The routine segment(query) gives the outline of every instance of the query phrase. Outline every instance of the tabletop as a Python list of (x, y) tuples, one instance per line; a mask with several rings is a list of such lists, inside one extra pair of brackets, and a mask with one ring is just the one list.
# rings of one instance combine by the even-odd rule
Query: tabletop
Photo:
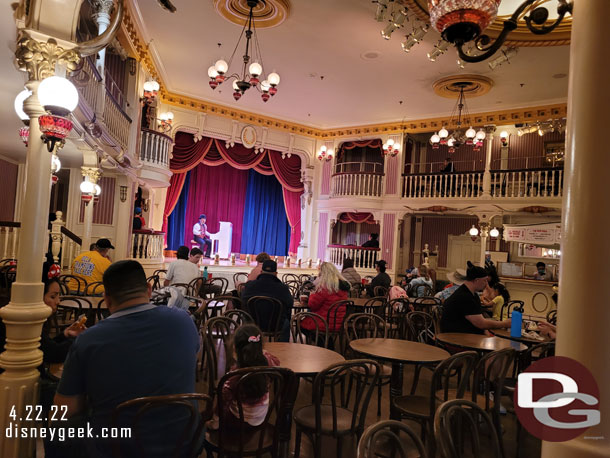
[(446, 350), (433, 346), (417, 342), (396, 339), (370, 338), (354, 340), (350, 342), (350, 347), (355, 351), (372, 357), (391, 361), (409, 363), (431, 363), (443, 361), (450, 356)]
[(439, 342), (460, 347), (471, 350), (480, 351), (494, 351), (501, 350), (505, 348), (513, 348), (519, 352), (527, 350), (527, 346), (521, 343), (515, 342), (497, 337), (489, 337), (482, 334), (456, 333), (441, 333), (436, 334), (436, 338)]
[(285, 342), (265, 342), (263, 346), (266, 351), (277, 357), (280, 361), (280, 367), (289, 368), (298, 375), (303, 376), (312, 376), (317, 374), (324, 369), (333, 364), (345, 361), (344, 357), (338, 353), (324, 348), (311, 345)]
[[(542, 336), (538, 339), (533, 337), (524, 336), (518, 337), (512, 337), (510, 334), (510, 330), (504, 329), (496, 329), (491, 332), (496, 336), (504, 339), (508, 339), (513, 341), (520, 342), (531, 345), (533, 344), (544, 343), (550, 342), (551, 340), (547, 338)], [(538, 333), (535, 334), (539, 335)]]

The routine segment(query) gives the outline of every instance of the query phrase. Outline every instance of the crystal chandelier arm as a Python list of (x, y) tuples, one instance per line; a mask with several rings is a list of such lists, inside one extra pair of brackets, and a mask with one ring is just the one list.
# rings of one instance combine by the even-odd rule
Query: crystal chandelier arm
[(564, 1), (560, 2), (557, 8), (558, 17), (552, 25), (537, 27), (531, 23), (543, 25), (548, 17), (548, 10), (543, 7), (538, 8), (533, 11), (530, 16), (525, 16), (524, 20), (530, 32), (537, 35), (543, 35), (552, 32), (561, 22), (567, 13), (571, 14), (573, 5)]

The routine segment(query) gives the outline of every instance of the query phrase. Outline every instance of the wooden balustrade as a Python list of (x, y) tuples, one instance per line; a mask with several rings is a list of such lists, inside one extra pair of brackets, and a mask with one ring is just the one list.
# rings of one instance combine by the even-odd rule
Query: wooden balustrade
[(483, 191), (483, 172), (470, 172), (468, 173), (419, 174), (404, 175), (403, 180), (403, 197), (412, 198), (434, 198), (438, 197), (455, 198), (475, 198), (480, 196)]
[(378, 174), (360, 173), (343, 173), (333, 175), (331, 179), (331, 197), (347, 197), (351, 196), (358, 197), (380, 197), (382, 194), (383, 175)]
[(79, 91), (79, 98), (85, 101), (94, 112), (98, 104), (98, 99), (100, 92), (100, 84), (102, 80), (101, 76), (96, 68), (94, 63), (91, 57), (86, 57), (81, 60), (82, 64), (82, 70), (69, 77)]
[(127, 150), (129, 141), (129, 134), (131, 119), (126, 115), (118, 104), (110, 94), (105, 90), (104, 97), (104, 104), (103, 117), (104, 123), (109, 133), (125, 151)]
[(378, 259), (380, 248), (372, 248), (344, 245), (329, 245), (327, 246), (329, 253), (329, 261), (337, 265), (342, 265), (345, 258), (352, 258), (354, 261), (354, 267), (358, 269), (374, 269), (374, 264)]
[(153, 261), (162, 262), (164, 258), (163, 252), (164, 246), (164, 239), (165, 233), (151, 230), (134, 230), (132, 236), (132, 252), (131, 252), (133, 259), (145, 261)]
[(166, 167), (169, 167), (169, 153), (172, 143), (172, 138), (162, 133), (153, 130), (145, 129), (141, 129), (140, 154), (140, 158), (143, 162)]
[(491, 192), (492, 197), (509, 198), (524, 198), (531, 197), (544, 198), (563, 197), (563, 168), (541, 168), (539, 169), (507, 170), (500, 170), (491, 172), (492, 183)]
[(0, 259), (16, 259), (19, 241), (20, 223), (18, 222), (10, 222), (0, 222)]

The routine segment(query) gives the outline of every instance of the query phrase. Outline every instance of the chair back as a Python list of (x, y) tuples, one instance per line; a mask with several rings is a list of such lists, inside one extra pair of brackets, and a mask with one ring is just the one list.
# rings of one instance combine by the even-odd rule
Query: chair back
[(147, 278), (147, 283), (151, 286), (153, 291), (161, 288), (161, 283), (159, 275), (153, 275)]
[[(322, 432), (322, 404), (331, 405), (330, 414), (332, 418), (332, 434), (336, 437), (338, 429), (338, 410), (343, 407), (351, 411), (350, 432), (355, 435), (360, 436), (363, 432), (365, 419), (372, 392), (376, 386), (381, 372), (381, 365), (376, 361), (368, 359), (355, 359), (331, 365), (319, 373), (314, 379), (312, 391), (312, 397), (315, 410), (315, 426), (318, 437)], [(352, 373), (353, 369), (357, 369), (367, 382), (356, 384), (355, 395), (343, 400), (344, 380)], [(341, 429), (346, 429), (344, 424)]]
[(104, 287), (103, 282), (99, 281), (98, 282), (94, 282), (87, 284), (85, 292), (85, 296), (102, 296), (104, 291)]
[[(430, 409), (428, 413), (432, 418), (434, 414), (437, 399), (443, 402), (448, 400), (450, 391), (455, 385), (455, 397), (459, 399), (463, 397), (470, 383), (470, 378), (476, 364), (479, 355), (473, 351), (464, 351), (466, 352), (456, 353), (440, 363), (435, 369), (432, 377), (430, 401)], [(455, 377), (456, 383), (451, 382)]]
[(430, 297), (434, 296), (434, 289), (427, 284), (414, 284), (416, 285), (409, 284), (408, 291), (408, 295), (411, 297)]
[(313, 282), (313, 278), (311, 274), (301, 274), (297, 277), (299, 277), (299, 281), (303, 284), (306, 282)]
[(432, 309), (438, 306), (442, 306), (442, 301), (438, 298), (431, 296), (425, 297), (418, 297), (413, 300), (412, 304), (414, 311), (420, 311), (425, 312), (432, 315)]
[(519, 364), (518, 373), (523, 371), (536, 360), (544, 358), (555, 355), (555, 342), (544, 342), (530, 346), (526, 351), (521, 353), (519, 359)]
[[(249, 367), (236, 370), (225, 374), (218, 383), (217, 392), (219, 420), (218, 441), (219, 456), (250, 456), (261, 457), (269, 455), (278, 456), (278, 446), (280, 442), (289, 440), (290, 434), (290, 421), (298, 387), (296, 376), (290, 369), (277, 367)], [(248, 399), (249, 388), (262, 377), (266, 378), (268, 389), (268, 406), (266, 414), (262, 422), (257, 426), (252, 426), (245, 421), (244, 411), (251, 409), (252, 399)], [(275, 425), (271, 424), (271, 419), (275, 419)]]
[[(427, 453), (421, 440), (411, 427), (402, 422), (394, 420), (384, 420), (376, 423), (368, 427), (364, 432), (358, 444), (357, 458), (376, 458), (380, 456), (396, 458), (406, 458), (413, 456), (412, 451), (416, 450), (420, 458), (427, 458)], [(408, 443), (412, 443), (412, 446), (407, 446)]]
[(226, 317), (215, 317), (207, 321), (204, 326), (202, 339), (204, 340), (206, 364), (207, 369), (206, 376), (209, 394), (212, 398), (219, 378), (226, 373), (231, 364), (232, 352), (230, 348), (231, 338), (238, 326), (236, 322)]
[[(290, 322), (290, 327), (293, 340), (295, 343), (318, 346), (322, 343), (323, 348), (327, 348), (329, 335), (328, 332), (328, 325), (325, 319), (316, 313), (306, 312), (301, 312), (292, 316)], [(309, 319), (314, 324), (315, 328), (314, 330), (307, 330), (307, 332), (303, 332), (302, 323), (304, 319)]]
[(381, 315), (383, 311), (383, 307), (386, 302), (387, 301), (385, 297), (374, 297), (367, 300), (362, 307), (353, 306), (358, 312), (367, 313), (372, 313)]
[[(58, 280), (60, 284), (61, 294), (64, 295), (85, 295), (87, 290), (87, 282), (83, 279), (73, 275), (66, 274), (58, 276)], [(68, 284), (72, 279), (76, 283), (77, 289), (71, 291), (70, 285)]]
[[(240, 309), (234, 309), (232, 310), (228, 310), (224, 312), (223, 316), (230, 319), (234, 321), (238, 327), (243, 324), (250, 323), (254, 322), (252, 317), (245, 311)], [(232, 300), (238, 300), (236, 297)]]
[[(440, 448), (443, 458), (461, 458), (465, 456), (476, 458), (501, 458), (502, 456), (498, 440), (497, 432), (493, 434), (485, 434), (485, 443), (480, 443), (483, 436), (480, 431), (484, 428), (490, 431), (497, 431), (489, 415), (474, 402), (463, 399), (455, 399), (441, 404), (437, 410), (434, 421), (434, 432), (437, 446)], [(465, 448), (470, 448), (471, 453), (465, 454)], [(456, 437), (462, 440), (456, 441)]]
[(153, 272), (153, 275), (155, 275), (159, 276), (159, 278), (164, 280), (166, 276), (167, 272), (167, 269), (158, 269)]
[(373, 288), (374, 296), (377, 297), (387, 297), (389, 289), (383, 286), (376, 286)]
[(490, 393), (503, 393), (504, 383), (510, 367), (515, 361), (517, 353), (513, 348), (506, 348), (504, 349), (487, 353), (478, 362), (474, 372), (472, 390), (472, 398), (473, 402), (477, 402), (477, 397), (481, 395), (487, 412), (492, 413), (492, 417), (499, 422), (500, 404), (500, 400), (501, 396), (493, 396), (493, 401), (490, 400)]
[(405, 338), (407, 333), (406, 315), (411, 309), (411, 308), (408, 298), (396, 298), (387, 302), (382, 311), (381, 314), (390, 328), (389, 337), (394, 338)]
[(281, 329), (281, 325), (283, 314), (283, 305), (278, 299), (265, 296), (254, 296), (248, 300), (246, 308), (249, 314), (253, 317), (254, 323), (258, 325), (264, 336), (268, 337), (271, 341), (280, 337)]
[(281, 280), (284, 283), (288, 283), (286, 282), (292, 281), (296, 282), (300, 284), (301, 282), (299, 277), (300, 276), (292, 273), (287, 273), (282, 275)]
[(340, 300), (332, 304), (328, 310), (326, 319), (330, 332), (339, 332), (342, 328), (343, 320), (347, 313), (348, 307), (353, 309), (353, 302), (349, 300)]
[(409, 339), (413, 341), (419, 342), (431, 345), (435, 345), (435, 339), (436, 329), (433, 316), (423, 311), (415, 311), (407, 313), (406, 318), (407, 324), (409, 328)]
[(362, 295), (363, 288), (362, 284), (352, 284), (349, 293), (349, 297), (352, 298), (358, 298)]
[[(160, 415), (166, 418), (169, 412), (175, 412), (176, 418), (183, 418), (170, 433), (164, 425), (163, 434), (155, 444), (157, 446), (162, 442), (173, 442), (173, 451), (170, 457), (193, 457), (197, 456), (205, 421), (211, 412), (212, 401), (209, 395), (194, 393), (190, 394), (177, 394), (137, 398), (121, 403), (112, 410), (112, 428), (130, 426), (132, 435), (129, 441), (130, 449), (128, 453), (122, 453), (121, 440), (113, 441), (113, 454), (115, 458), (124, 457), (135, 458), (143, 458), (151, 455), (151, 451), (147, 451), (151, 435), (146, 425), (148, 418), (153, 422), (157, 422)], [(198, 402), (205, 402), (205, 407), (202, 411), (198, 410)]]
[(241, 307), (241, 300), (230, 295), (225, 295), (223, 296), (219, 296), (208, 299), (206, 299), (206, 318), (208, 319), (213, 317), (222, 316), (225, 310), (231, 310), (235, 308), (234, 300), (238, 300)]
[(238, 272), (233, 275), (233, 282), (236, 289), (237, 285), (241, 283), (246, 283), (249, 274), (245, 272)]
[(512, 300), (507, 302), (503, 305), (501, 309), (500, 320), (508, 319), (511, 315), (513, 310), (518, 308), (523, 313), (524, 305), (524, 301)]
[(386, 338), (388, 329), (385, 321), (378, 315), (366, 313), (356, 313), (348, 315), (343, 323), (345, 333), (348, 345), (352, 340), (368, 338)]
[[(300, 294), (301, 284), (298, 280), (289, 280), (284, 282), (285, 285), (288, 286), (291, 295), (294, 299), (298, 299)], [(288, 275), (294, 275), (292, 274), (285, 274)]]
[(556, 325), (557, 323), (557, 311), (556, 309), (548, 312), (546, 316), (546, 321), (551, 324)]

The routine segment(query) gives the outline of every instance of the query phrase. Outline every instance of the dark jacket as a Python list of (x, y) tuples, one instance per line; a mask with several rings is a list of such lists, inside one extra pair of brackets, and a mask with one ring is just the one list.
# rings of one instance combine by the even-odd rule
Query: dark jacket
[(366, 288), (369, 296), (374, 297), (374, 288), (377, 286), (382, 286), (389, 290), (391, 284), (391, 277), (385, 272), (381, 272), (372, 279), (370, 284)]
[[(268, 296), (279, 300), (283, 306), (283, 315), (286, 320), (289, 320), (291, 316), (291, 311), (294, 303), (294, 299), (291, 294), (289, 288), (284, 284), (274, 275), (263, 273), (258, 276), (256, 280), (250, 281), (245, 284), (242, 294), (242, 302), (246, 311), (249, 311), (247, 304), (249, 299), (255, 296)], [(268, 322), (268, 320), (261, 316), (262, 322)]]

